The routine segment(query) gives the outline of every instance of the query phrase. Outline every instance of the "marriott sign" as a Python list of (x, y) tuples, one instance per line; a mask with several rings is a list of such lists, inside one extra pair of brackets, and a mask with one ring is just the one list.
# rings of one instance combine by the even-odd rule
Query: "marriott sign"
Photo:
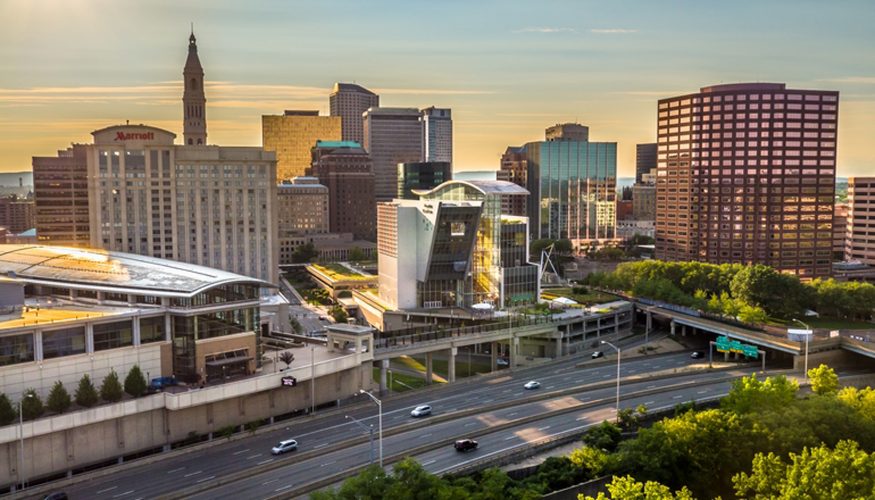
[(131, 132), (117, 131), (116, 134), (115, 141), (140, 140), (154, 140), (154, 132)]

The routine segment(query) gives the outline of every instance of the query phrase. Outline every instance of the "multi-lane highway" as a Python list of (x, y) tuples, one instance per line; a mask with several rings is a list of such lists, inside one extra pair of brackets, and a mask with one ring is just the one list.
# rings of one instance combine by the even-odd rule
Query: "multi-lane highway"
[[(558, 432), (570, 424), (580, 426), (609, 417), (612, 413), (616, 366), (610, 363), (586, 368), (575, 368), (581, 357), (502, 374), (495, 377), (444, 386), (428, 391), (388, 398), (383, 402), (384, 457), (410, 454), (416, 456), (430, 470), (440, 471), (459, 463), (525, 442), (533, 437)], [(200, 493), (200, 498), (240, 496), (265, 497), (299, 489), (303, 485), (367, 464), (371, 452), (366, 438), (359, 427), (344, 417), (348, 414), (368, 425), (376, 423), (376, 408), (367, 400), (340, 410), (291, 420), (282, 428), (238, 440), (224, 442), (208, 448), (174, 456), (65, 487), (70, 498), (151, 498), (195, 493), (187, 488), (217, 486)], [(727, 383), (710, 383), (728, 374), (713, 371), (657, 381), (624, 382), (622, 393), (629, 395), (636, 392), (667, 390), (627, 402), (623, 406), (641, 403), (653, 406), (703, 398), (727, 390)], [(669, 373), (692, 362), (688, 352), (678, 354), (625, 360), (622, 366), (623, 378), (634, 377), (656, 372)], [(481, 450), (459, 457), (447, 443), (460, 436), (476, 436), (481, 442)], [(270, 456), (270, 446), (285, 438), (296, 438), (299, 443), (298, 451), (279, 457)], [(411, 419), (409, 412), (415, 405), (425, 403), (434, 406), (434, 415), (421, 419)], [(531, 379), (540, 380), (542, 389), (527, 392), (521, 385)], [(673, 388), (668, 385), (685, 382), (686, 386)], [(599, 400), (607, 401), (589, 407), (583, 406)], [(731, 373), (736, 376), (749, 371), (742, 369)], [(227, 484), (215, 484), (229, 478), (234, 480)]]

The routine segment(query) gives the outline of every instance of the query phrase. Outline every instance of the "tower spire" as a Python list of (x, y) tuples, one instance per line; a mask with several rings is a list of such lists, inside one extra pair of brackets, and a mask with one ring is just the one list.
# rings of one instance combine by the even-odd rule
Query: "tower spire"
[(183, 136), (185, 145), (205, 145), (207, 140), (206, 127), (204, 80), (204, 75), (197, 51), (196, 38), (193, 31), (193, 23), (191, 23), (191, 33), (189, 39), (188, 55), (183, 72), (184, 93), (183, 98), (183, 113), (184, 119)]

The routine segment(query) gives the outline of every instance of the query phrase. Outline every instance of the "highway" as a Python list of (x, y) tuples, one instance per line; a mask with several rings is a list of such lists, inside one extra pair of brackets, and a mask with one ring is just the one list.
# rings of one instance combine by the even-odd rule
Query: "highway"
[[(362, 430), (343, 416), (348, 414), (365, 423), (376, 425), (376, 406), (363, 396), (362, 404), (352, 404), (341, 410), (330, 410), (312, 417), (291, 419), (284, 428), (214, 445), (205, 449), (173, 456), (65, 487), (70, 498), (148, 498), (171, 494), (187, 487), (224, 478), (231, 474), (243, 472), (250, 478), (261, 477), (259, 473), (280, 463), (289, 464), (264, 473), (283, 478), (292, 474), (304, 483), (368, 462), (370, 450)], [(457, 383), (418, 393), (397, 395), (384, 400), (384, 453), (387, 457), (471, 433), (483, 433), (498, 424), (506, 424), (563, 407), (614, 395), (615, 364), (610, 363), (584, 368), (573, 367), (583, 359), (578, 356), (546, 365), (505, 373), (475, 381)], [(669, 371), (691, 364), (688, 351), (676, 354), (627, 359), (622, 365), (623, 377), (638, 376), (648, 372)], [(280, 440), (295, 437), (299, 442), (299, 451), (279, 457), (270, 456), (270, 447)], [(411, 408), (424, 402), (434, 406), (434, 414), (424, 419), (412, 419), (409, 414)], [(624, 383), (623, 393), (664, 386), (667, 382)], [(208, 492), (203, 498), (239, 494), (238, 486), (245, 481)], [(718, 372), (673, 379), (679, 381), (689, 378), (701, 381), (725, 375)], [(541, 390), (525, 391), (522, 384), (531, 379), (538, 379), (542, 385)], [(265, 478), (258, 486), (264, 489), (274, 483)], [(605, 388), (594, 390), (583, 386), (600, 384)], [(528, 426), (526, 422), (520, 430), (522, 439)], [(482, 450), (470, 455), (490, 451), (485, 445)], [(438, 457), (433, 464), (443, 463)], [(747, 373), (746, 369), (735, 374)]]

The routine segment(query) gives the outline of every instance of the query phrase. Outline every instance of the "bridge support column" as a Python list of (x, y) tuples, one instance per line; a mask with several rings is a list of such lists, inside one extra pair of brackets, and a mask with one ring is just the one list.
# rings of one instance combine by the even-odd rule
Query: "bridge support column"
[(648, 309), (646, 312), (646, 333), (648, 333), (649, 334), (652, 330), (652, 314)]
[(519, 346), (519, 339), (516, 337), (511, 337), (509, 344), (509, 361), (511, 370), (517, 368), (517, 361)]
[(564, 334), (560, 327), (559, 331), (559, 335), (557, 339), (556, 338), (555, 358), (561, 358), (563, 353), (563, 344)]
[(386, 394), (387, 390), (387, 371), (389, 367), (389, 359), (385, 359), (380, 362), (380, 395)]
[(432, 353), (426, 353), (426, 381), (427, 385), (432, 384), (433, 372)]
[(455, 382), (456, 376), (456, 363), (457, 347), (451, 347), (449, 351), (448, 364), (448, 382), (451, 383)]
[(670, 327), (670, 333), (673, 337), (676, 333), (676, 324), (674, 320), (671, 320)]
[(498, 352), (499, 344), (493, 341), (490, 344), (491, 369), (492, 373), (497, 370), (497, 366)]
[(686, 337), (687, 332), (686, 327), (686, 325), (681, 325), (681, 335), (684, 337)]

